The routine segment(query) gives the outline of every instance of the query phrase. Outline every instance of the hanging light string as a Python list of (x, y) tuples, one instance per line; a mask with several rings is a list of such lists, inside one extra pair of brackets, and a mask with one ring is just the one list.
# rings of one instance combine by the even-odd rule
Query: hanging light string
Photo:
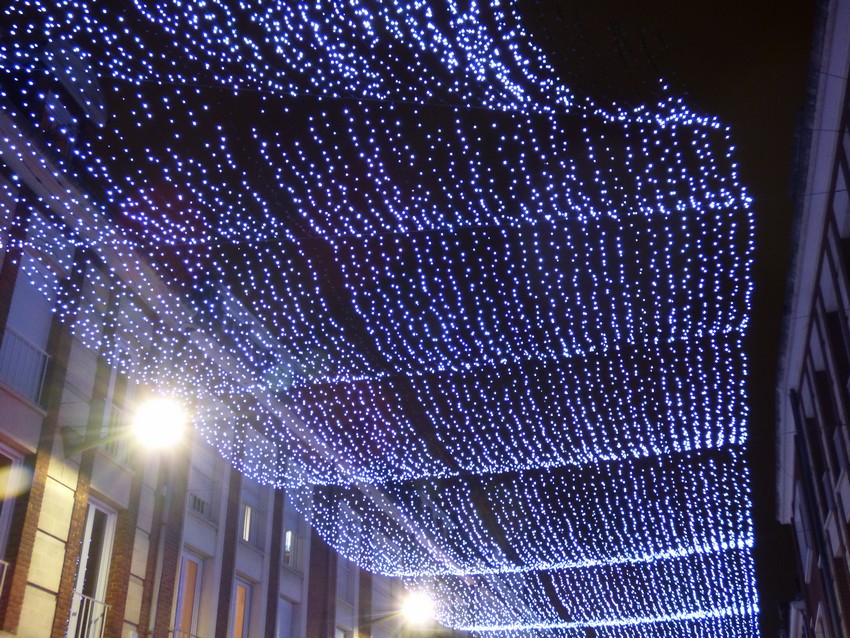
[[(743, 458), (747, 416), (743, 338), (749, 321), (753, 246), (750, 199), (739, 181), (728, 130), (671, 95), (655, 105), (625, 107), (598, 103), (565, 87), (524, 28), (514, 4), (179, 2), (16, 2), (6, 9), (9, 34), (0, 44), (4, 97), (46, 133), (68, 185), (44, 199), (29, 223), (22, 267), (81, 341), (138, 381), (167, 387), (192, 405), (199, 434), (249, 477), (288, 490), (315, 529), (339, 552), (371, 571), (402, 576), (410, 587), (434, 591), (442, 623), (484, 635), (614, 636), (757, 636), (748, 474)], [(48, 164), (17, 124), (4, 123), (2, 157), (9, 168)], [(59, 288), (80, 246), (90, 251), (78, 301), (70, 303)], [(71, 95), (89, 120), (67, 108), (58, 95)], [(76, 182), (97, 184), (103, 197), (90, 197)]]

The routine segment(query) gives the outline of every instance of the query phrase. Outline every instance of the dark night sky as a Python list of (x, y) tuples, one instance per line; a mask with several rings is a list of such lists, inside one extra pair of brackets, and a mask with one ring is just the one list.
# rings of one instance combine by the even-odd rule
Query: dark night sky
[(792, 597), (795, 590), (790, 530), (775, 523), (774, 390), (789, 258), (791, 220), (793, 213), (790, 184), (796, 122), (803, 107), (814, 16), (814, 2), (722, 2), (663, 3), (639, 18), (659, 27), (669, 47), (671, 57), (685, 88), (698, 107), (715, 114), (732, 126), (733, 141), (738, 147), (742, 180), (750, 189), (755, 201), (756, 235), (755, 287), (750, 342), (751, 453), (757, 539), (756, 556), (764, 637), (776, 636), (778, 601)]
[[(755, 199), (756, 235), (753, 310), (748, 350), (750, 357), (751, 453), (757, 541), (756, 556), (763, 636), (771, 638), (777, 634), (779, 601), (791, 598), (795, 592), (794, 563), (789, 529), (775, 522), (774, 392), (789, 258), (791, 222), (793, 215), (790, 184), (796, 123), (804, 104), (815, 9), (815, 1), (773, 2), (762, 0), (722, 0), (710, 2), (636, 2), (609, 0), (562, 3), (560, 11), (573, 21), (578, 16), (583, 30), (596, 45), (608, 40), (612, 51), (627, 49), (627, 56), (613, 55), (606, 68), (618, 67), (630, 77), (640, 76), (640, 66), (659, 68), (669, 78), (674, 94), (684, 93), (698, 110), (716, 116), (731, 127), (742, 179)], [(566, 38), (576, 34), (560, 34), (549, 41), (568, 49)], [(612, 85), (622, 85), (615, 72)]]

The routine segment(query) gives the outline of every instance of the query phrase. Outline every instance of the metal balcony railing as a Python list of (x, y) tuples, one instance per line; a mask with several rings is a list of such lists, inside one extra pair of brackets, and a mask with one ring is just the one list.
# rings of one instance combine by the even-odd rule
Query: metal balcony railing
[(72, 607), (69, 625), (69, 630), (67, 636), (75, 638), (103, 638), (107, 614), (109, 607), (105, 602), (96, 600), (79, 592), (75, 592), (72, 601)]
[(0, 597), (4, 592), (5, 580), (9, 565), (8, 561), (0, 560)]
[(10, 387), (34, 403), (40, 404), (43, 385), (49, 357), (47, 353), (14, 330), (8, 328), (3, 336), (2, 347), (0, 347), (0, 378)]

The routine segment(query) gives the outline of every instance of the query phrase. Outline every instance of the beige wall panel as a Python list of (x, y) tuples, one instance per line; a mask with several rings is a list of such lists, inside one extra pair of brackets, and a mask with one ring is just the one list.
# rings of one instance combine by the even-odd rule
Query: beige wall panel
[(17, 634), (18, 638), (43, 638), (50, 635), (55, 612), (55, 596), (47, 592), (31, 586), (27, 586), (24, 596), (23, 609), (21, 620)]
[(62, 567), (64, 563), (65, 553), (65, 543), (50, 536), (41, 531), (37, 531), (34, 544), (32, 559), (28, 576), (29, 582), (50, 591), (58, 591)]
[(46, 533), (64, 541), (67, 541), (74, 501), (74, 491), (53, 478), (48, 477), (45, 482), (45, 489), (38, 527)]
[(91, 484), (93, 488), (113, 501), (120, 507), (125, 508), (129, 506), (129, 502), (132, 482), (132, 476), (126, 466), (116, 462), (111, 456), (104, 452), (99, 452), (96, 456), (91, 475)]
[(134, 577), (132, 575), (128, 583), (127, 595), (127, 599), (125, 611), (125, 620), (135, 624), (139, 624), (143, 587), (143, 580)]
[(131, 573), (141, 579), (143, 579), (145, 575), (150, 543), (148, 534), (144, 530), (136, 529), (131, 565)]

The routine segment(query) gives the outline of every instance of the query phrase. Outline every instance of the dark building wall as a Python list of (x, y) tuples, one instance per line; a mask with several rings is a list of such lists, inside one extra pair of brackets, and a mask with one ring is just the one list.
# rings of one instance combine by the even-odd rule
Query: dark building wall
[(778, 445), (779, 465), (777, 489), (779, 519), (794, 526), (798, 574), (804, 607), (794, 612), (802, 615), (806, 636), (850, 636), (850, 424), (850, 201), (846, 192), (850, 179), (850, 107), (848, 103), (847, 76), (850, 65), (850, 3), (842, 0), (822, 3), (812, 67), (809, 103), (799, 181), (796, 247), (792, 272), (778, 390)]

